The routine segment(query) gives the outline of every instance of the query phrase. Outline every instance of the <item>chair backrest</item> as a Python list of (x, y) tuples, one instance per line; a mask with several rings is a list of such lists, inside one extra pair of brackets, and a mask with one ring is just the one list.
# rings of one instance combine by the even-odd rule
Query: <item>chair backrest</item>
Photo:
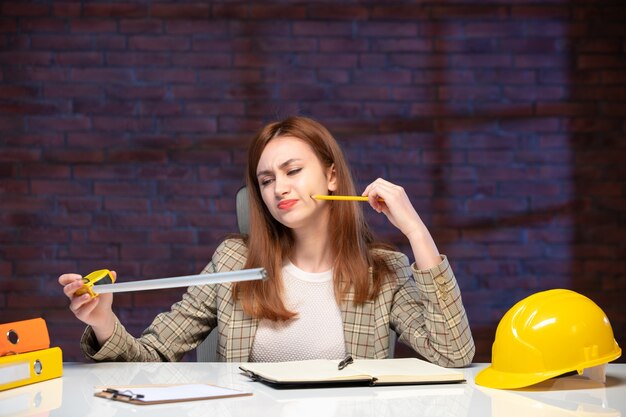
[[(247, 234), (249, 230), (249, 209), (247, 189), (244, 185), (238, 191), (236, 195), (236, 208), (238, 229), (241, 234)], [(217, 336), (218, 332), (214, 329), (209, 335), (196, 349), (197, 362), (215, 362), (217, 359), (216, 350), (217, 352)], [(393, 358), (395, 350), (396, 338), (396, 333), (391, 330), (389, 340), (389, 357)]]
[[(236, 205), (237, 223), (240, 234), (247, 234), (249, 229), (249, 212), (247, 188), (243, 185), (238, 191), (236, 195)], [(217, 345), (218, 333), (215, 328), (201, 344), (196, 347), (196, 356), (198, 362), (213, 362), (217, 361)]]
[(236, 209), (238, 229), (241, 234), (248, 234), (249, 230), (249, 202), (248, 198), (247, 187), (243, 186), (238, 191), (236, 195)]

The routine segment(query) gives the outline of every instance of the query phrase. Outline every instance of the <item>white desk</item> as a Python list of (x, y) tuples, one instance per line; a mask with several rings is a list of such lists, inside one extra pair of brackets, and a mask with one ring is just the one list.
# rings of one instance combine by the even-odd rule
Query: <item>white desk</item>
[[(0, 417), (11, 416), (45, 415), (66, 417), (161, 416), (167, 417), (200, 416), (220, 417), (239, 416), (252, 417), (256, 416), (337, 417), (434, 416), (550, 417), (571, 416), (626, 416), (626, 364), (610, 364), (607, 369), (607, 381), (606, 386), (576, 375), (544, 382), (526, 390), (508, 391), (482, 388), (474, 385), (474, 376), (486, 364), (477, 364), (464, 370), (468, 382), (463, 384), (415, 386), (334, 388), (287, 390), (277, 390), (257, 382), (253, 382), (239, 372), (236, 364), (216, 363), (113, 363), (91, 364), (65, 363), (63, 378), (18, 388), (0, 393)], [(246, 397), (140, 406), (93, 397), (94, 386), (172, 383), (200, 382), (238, 389), (251, 390), (255, 395)]]

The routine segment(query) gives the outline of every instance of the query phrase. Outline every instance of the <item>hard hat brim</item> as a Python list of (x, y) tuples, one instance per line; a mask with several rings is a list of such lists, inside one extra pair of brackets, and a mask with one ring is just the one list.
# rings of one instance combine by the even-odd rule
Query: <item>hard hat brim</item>
[(613, 361), (621, 356), (622, 351), (616, 344), (614, 351), (600, 358), (582, 364), (580, 369), (563, 369), (543, 372), (523, 373), (516, 373), (499, 371), (494, 369), (492, 365), (478, 373), (475, 378), (476, 384), (489, 388), (504, 389), (513, 389), (526, 387), (573, 371), (578, 371), (582, 372), (582, 370)]
[(506, 389), (511, 389), (520, 388), (532, 385), (560, 375), (568, 371), (549, 372), (541, 373), (531, 373), (527, 374), (503, 372), (496, 370), (490, 366), (477, 374), (475, 378), (476, 384), (489, 388)]

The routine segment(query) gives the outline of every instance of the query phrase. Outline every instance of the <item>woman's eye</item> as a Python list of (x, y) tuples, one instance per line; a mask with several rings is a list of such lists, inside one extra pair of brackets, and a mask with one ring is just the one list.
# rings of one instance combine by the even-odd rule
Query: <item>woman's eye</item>
[(298, 173), (303, 169), (301, 168), (295, 168), (290, 170), (286, 173), (289, 175), (294, 175)]
[(273, 180), (274, 179), (268, 178), (260, 180), (260, 185), (262, 186), (266, 186), (270, 184)]

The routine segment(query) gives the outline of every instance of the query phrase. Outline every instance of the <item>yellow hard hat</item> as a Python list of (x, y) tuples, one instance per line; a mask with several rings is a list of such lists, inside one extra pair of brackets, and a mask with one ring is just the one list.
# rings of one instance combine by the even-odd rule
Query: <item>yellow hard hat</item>
[(534, 294), (518, 302), (505, 314), (498, 325), (492, 350), (492, 364), (477, 375), (475, 379), (476, 384), (492, 388), (509, 389), (525, 387), (571, 371), (581, 373), (584, 369), (610, 362), (621, 356), (621, 350), (616, 341), (609, 321), (604, 312), (592, 300), (574, 291), (562, 289), (554, 289)]

